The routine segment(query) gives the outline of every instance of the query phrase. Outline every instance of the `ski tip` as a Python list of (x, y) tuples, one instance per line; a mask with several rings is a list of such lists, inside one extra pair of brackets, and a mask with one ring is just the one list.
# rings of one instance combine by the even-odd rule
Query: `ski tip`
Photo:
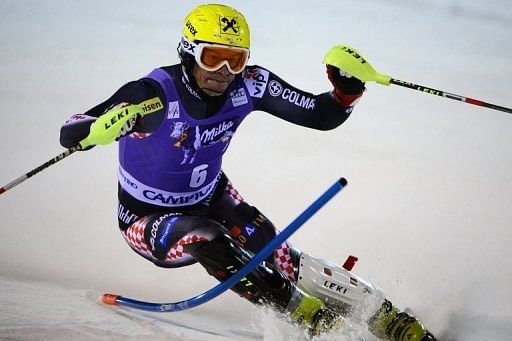
[(339, 182), (343, 187), (347, 185), (348, 182), (347, 181), (345, 178), (341, 178), (340, 177)]
[(111, 294), (104, 293), (102, 297), (102, 302), (109, 305), (117, 305), (117, 298), (120, 297), (119, 295)]

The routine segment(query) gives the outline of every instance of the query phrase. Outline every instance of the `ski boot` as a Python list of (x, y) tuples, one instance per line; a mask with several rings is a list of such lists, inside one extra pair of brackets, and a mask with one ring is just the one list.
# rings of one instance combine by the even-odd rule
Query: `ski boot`
[[(344, 321), (319, 299), (302, 291), (286, 278), (283, 274), (266, 263), (262, 263), (231, 289), (251, 302), (259, 305), (264, 304), (275, 308), (278, 312), (288, 315), (294, 323), (306, 328), (312, 337), (333, 329), (341, 328)], [(210, 274), (219, 280), (223, 281), (243, 267), (251, 259), (251, 255), (243, 249), (228, 234), (220, 234), (210, 241), (202, 241), (185, 245), (184, 251), (191, 254)]]
[(396, 341), (434, 341), (436, 340), (432, 334), (425, 329), (418, 319), (404, 312), (400, 312), (390, 301), (385, 300), (380, 310), (368, 321), (369, 329), (373, 334), (382, 339)]
[(323, 333), (334, 331), (338, 332), (344, 330), (348, 327), (342, 317), (327, 307), (325, 305), (321, 300), (304, 292), (297, 288), (296, 287), (286, 310), (290, 313), (291, 320), (299, 325), (303, 326), (305, 325), (309, 332), (310, 336), (317, 336)]
[(346, 262), (343, 267), (309, 255), (301, 252), (298, 263), (298, 277), (297, 286), (303, 291), (322, 300), (329, 309), (339, 315), (361, 325), (368, 324), (368, 330), (378, 337), (391, 341), (435, 341), (435, 339), (415, 317), (400, 311), (387, 300), (382, 290), (369, 282), (357, 276), (350, 271), (355, 262)]

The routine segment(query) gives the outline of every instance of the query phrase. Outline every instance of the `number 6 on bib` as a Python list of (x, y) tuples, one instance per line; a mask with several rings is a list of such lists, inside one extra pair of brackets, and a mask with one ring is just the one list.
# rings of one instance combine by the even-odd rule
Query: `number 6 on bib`
[(203, 164), (196, 167), (192, 170), (191, 177), (189, 185), (191, 188), (195, 188), (199, 187), (204, 184), (207, 178), (207, 170), (208, 166), (207, 164)]

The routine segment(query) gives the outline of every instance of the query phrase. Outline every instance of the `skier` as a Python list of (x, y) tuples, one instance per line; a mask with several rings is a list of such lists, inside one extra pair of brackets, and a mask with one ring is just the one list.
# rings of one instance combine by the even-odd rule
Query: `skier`
[[(248, 66), (250, 43), (249, 27), (243, 15), (231, 7), (217, 4), (205, 4), (194, 8), (185, 18), (178, 50), (181, 63), (157, 68), (141, 79), (127, 83), (105, 101), (82, 114), (72, 116), (61, 128), (60, 143), (68, 149), (86, 140), (92, 146), (119, 140), (118, 197), (118, 217), (119, 227), (126, 241), (135, 252), (161, 267), (179, 267), (199, 262), (209, 274), (222, 281), (242, 267), (269, 241), (278, 233), (269, 219), (241, 197), (221, 168), (222, 158), (238, 126), (251, 111), (259, 110), (301, 126), (322, 130), (334, 129), (346, 120), (365, 89), (364, 83), (335, 67), (327, 65), (327, 74), (334, 90), (316, 95), (295, 88), (262, 66)], [(292, 321), (306, 326), (313, 336), (332, 329), (344, 328), (343, 317), (352, 316), (366, 323), (376, 336), (390, 340), (435, 340), (417, 319), (400, 311), (387, 300), (381, 290), (341, 267), (302, 252), (285, 242), (263, 263), (231, 289), (251, 302), (268, 304), (289, 315)]]

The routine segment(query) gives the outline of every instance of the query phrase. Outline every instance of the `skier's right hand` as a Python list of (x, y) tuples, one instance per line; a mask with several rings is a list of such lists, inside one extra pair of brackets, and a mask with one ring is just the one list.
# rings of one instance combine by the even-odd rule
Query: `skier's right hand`
[(121, 103), (102, 115), (91, 125), (89, 135), (80, 142), (81, 150), (96, 145), (105, 145), (117, 140), (131, 131), (136, 123), (137, 118), (142, 116), (144, 113), (143, 109), (138, 105), (123, 103)]
[(333, 92), (333, 96), (336, 101), (345, 107), (351, 107), (355, 105), (363, 94), (365, 87), (365, 83), (353, 76), (347, 72), (335, 66), (331, 65), (326, 65), (326, 70), (330, 81), (334, 88)]

